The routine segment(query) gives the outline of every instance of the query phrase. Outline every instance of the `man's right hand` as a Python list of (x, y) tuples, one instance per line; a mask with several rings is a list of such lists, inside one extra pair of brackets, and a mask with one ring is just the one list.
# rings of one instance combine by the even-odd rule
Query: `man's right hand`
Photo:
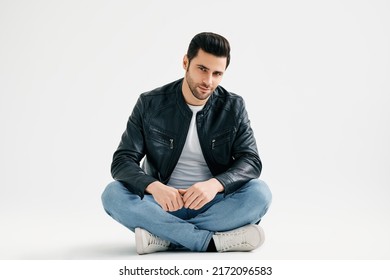
[(183, 201), (182, 196), (179, 192), (178, 189), (165, 185), (159, 181), (155, 181), (147, 186), (146, 191), (151, 194), (157, 203), (166, 211), (176, 211), (180, 209), (184, 206), (184, 202)]

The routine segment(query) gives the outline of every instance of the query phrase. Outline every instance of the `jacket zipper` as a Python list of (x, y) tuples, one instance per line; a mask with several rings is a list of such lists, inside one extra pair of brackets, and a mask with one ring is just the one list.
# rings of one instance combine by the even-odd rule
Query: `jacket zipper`
[(174, 139), (171, 138), (170, 141), (170, 149), (173, 149), (174, 148), (173, 143), (174, 145)]

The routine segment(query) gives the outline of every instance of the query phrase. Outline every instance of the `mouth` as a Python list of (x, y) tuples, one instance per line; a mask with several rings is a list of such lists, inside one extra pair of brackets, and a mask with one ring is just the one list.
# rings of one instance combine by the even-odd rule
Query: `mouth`
[(198, 88), (199, 88), (201, 92), (206, 93), (210, 92), (210, 89), (212, 89), (208, 87), (198, 86)]

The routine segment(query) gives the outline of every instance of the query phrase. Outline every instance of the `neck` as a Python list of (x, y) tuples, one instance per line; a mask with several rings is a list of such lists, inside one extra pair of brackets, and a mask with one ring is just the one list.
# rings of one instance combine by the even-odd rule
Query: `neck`
[(185, 77), (184, 77), (182, 85), (182, 93), (186, 103), (190, 105), (196, 106), (200, 106), (205, 104), (206, 103), (208, 99), (202, 100), (199, 99), (194, 96), (191, 90)]

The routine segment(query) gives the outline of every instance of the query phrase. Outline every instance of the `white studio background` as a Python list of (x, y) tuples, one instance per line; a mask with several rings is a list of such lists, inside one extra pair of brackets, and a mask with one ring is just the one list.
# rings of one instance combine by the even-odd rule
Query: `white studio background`
[[(181, 61), (190, 40), (197, 32), (212, 31), (224, 35), (232, 44), (232, 61), (222, 83), (224, 87), (243, 96), (257, 139), (264, 166), (262, 177), (272, 189), (275, 200), (262, 222), (268, 239), (262, 248), (248, 256), (263, 259), (390, 259), (390, 123), (390, 17), (390, 3), (384, 0), (276, 1), (125, 1), (83, 0), (55, 1), (0, 0), (0, 259), (87, 259), (135, 257), (133, 235), (105, 214), (100, 202), (100, 196), (106, 184), (111, 181), (110, 162), (138, 94), (182, 77)], [(204, 254), (184, 254), (184, 258), (205, 258)], [(229, 258), (233, 255), (211, 255), (207, 258)], [(176, 258), (173, 253), (164, 257)]]

